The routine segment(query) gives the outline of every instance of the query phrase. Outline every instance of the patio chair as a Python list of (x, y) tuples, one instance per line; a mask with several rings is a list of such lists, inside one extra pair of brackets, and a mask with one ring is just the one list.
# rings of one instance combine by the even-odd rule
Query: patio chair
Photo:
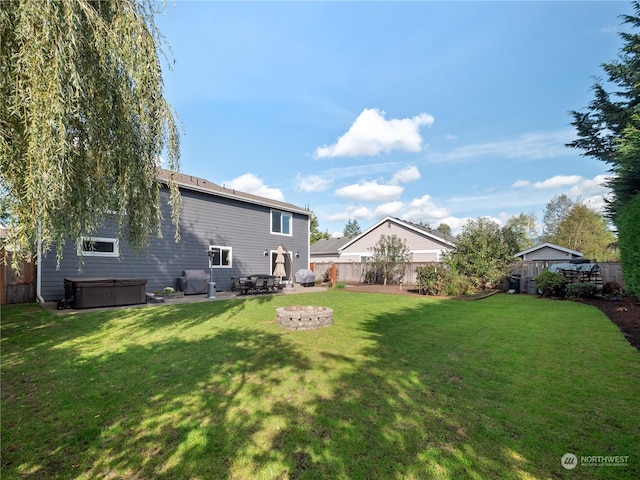
[(265, 287), (267, 291), (272, 292), (276, 290), (276, 278), (271, 276), (266, 279), (266, 283)]
[(255, 288), (257, 293), (261, 293), (265, 291), (266, 289), (266, 283), (267, 279), (266, 278), (258, 277), (255, 281)]

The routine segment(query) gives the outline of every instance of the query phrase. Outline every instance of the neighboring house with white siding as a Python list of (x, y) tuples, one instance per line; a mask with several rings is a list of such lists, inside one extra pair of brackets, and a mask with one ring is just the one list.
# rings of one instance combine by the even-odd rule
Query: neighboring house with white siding
[(455, 247), (455, 237), (438, 231), (393, 217), (388, 216), (378, 222), (364, 232), (348, 241), (340, 248), (337, 262), (361, 262), (366, 261), (373, 256), (373, 249), (383, 235), (388, 236), (395, 236), (405, 241), (412, 255), (412, 262), (437, 262), (443, 260), (443, 256)]
[[(125, 242), (117, 239), (117, 225), (107, 222), (96, 235), (89, 237), (79, 247), (70, 242), (64, 246), (62, 263), (56, 268), (55, 248), (43, 257), (41, 262), (41, 295), (46, 301), (64, 298), (64, 277), (91, 277), (136, 278), (147, 280), (146, 291), (152, 291), (169, 286), (175, 287), (177, 278), (186, 270), (204, 270), (209, 273), (209, 250), (214, 252), (213, 275), (217, 291), (231, 290), (231, 278), (255, 274), (271, 274), (275, 266), (276, 250), (281, 243), (289, 252), (284, 258), (287, 275), (309, 266), (309, 233), (310, 211), (295, 205), (226, 188), (204, 179), (162, 170), (160, 199), (163, 218), (162, 228), (163, 238), (154, 238), (146, 251), (139, 254), (134, 253)], [(167, 175), (172, 175), (181, 192), (180, 232), (181, 238), (177, 244), (174, 240), (174, 232), (168, 201)]]

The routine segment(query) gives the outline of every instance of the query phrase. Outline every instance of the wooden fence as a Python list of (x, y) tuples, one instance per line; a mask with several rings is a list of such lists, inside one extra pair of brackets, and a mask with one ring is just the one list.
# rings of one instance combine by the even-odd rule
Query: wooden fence
[[(326, 274), (328, 278), (333, 264), (337, 270), (337, 281), (347, 284), (358, 284), (365, 283), (365, 273), (369, 265), (365, 262), (350, 262), (348, 263), (319, 263), (311, 264), (311, 269), (316, 273), (316, 279), (322, 279)], [(397, 283), (401, 280), (403, 285), (413, 286), (417, 286), (416, 271), (417, 267), (436, 264), (441, 266), (441, 263), (427, 262), (411, 262), (407, 264), (402, 276), (392, 283)]]
[[(350, 262), (348, 263), (316, 263), (311, 265), (311, 269), (316, 273), (316, 279), (322, 279), (329, 272), (334, 264), (337, 271), (337, 281), (349, 284), (356, 284), (365, 283), (365, 272), (368, 264), (359, 262)], [(526, 261), (514, 263), (512, 273), (520, 275), (520, 291), (526, 293), (530, 285), (529, 280), (534, 279), (545, 269), (558, 261)], [(603, 284), (613, 280), (624, 287), (621, 264), (614, 262), (597, 263), (600, 267), (600, 274)], [(416, 262), (407, 263), (402, 279), (402, 285), (417, 286), (416, 269), (421, 266), (434, 265), (434, 263)], [(505, 282), (505, 291), (508, 287), (508, 278)]]
[[(535, 292), (535, 286), (532, 282), (543, 270), (547, 269), (550, 265), (563, 262), (555, 261), (524, 261), (514, 264), (512, 272), (520, 275), (520, 291), (524, 293), (531, 293)], [(600, 269), (598, 277), (594, 282), (599, 286), (608, 282), (616, 282), (624, 287), (623, 277), (621, 264), (617, 262), (599, 262)]]
[(0, 304), (26, 303), (35, 301), (36, 295), (36, 268), (35, 263), (22, 263), (20, 267), (20, 273), (16, 274), (10, 266), (11, 260), (11, 254), (3, 248), (0, 251)]

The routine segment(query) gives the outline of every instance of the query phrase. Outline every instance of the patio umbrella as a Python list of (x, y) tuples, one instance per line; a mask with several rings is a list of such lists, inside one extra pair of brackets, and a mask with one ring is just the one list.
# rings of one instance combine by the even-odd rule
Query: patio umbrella
[(273, 272), (273, 276), (282, 278), (286, 276), (285, 262), (284, 251), (282, 245), (279, 245), (277, 249), (277, 253), (275, 261), (275, 267)]

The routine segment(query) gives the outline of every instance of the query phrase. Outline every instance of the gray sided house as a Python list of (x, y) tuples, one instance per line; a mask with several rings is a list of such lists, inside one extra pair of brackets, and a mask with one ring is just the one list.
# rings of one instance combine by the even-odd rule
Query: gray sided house
[(567, 261), (583, 257), (583, 253), (554, 244), (548, 243), (542, 243), (531, 248), (515, 254), (515, 257), (520, 258), (524, 261)]
[[(276, 249), (282, 244), (288, 252), (285, 256), (285, 265), (289, 279), (297, 270), (309, 267), (309, 211), (295, 205), (237, 191), (217, 185), (207, 180), (183, 174), (163, 171), (160, 178), (162, 185), (160, 196), (163, 216), (162, 238), (154, 238), (146, 251), (135, 254), (125, 242), (116, 240), (116, 226), (107, 222), (97, 234), (87, 238), (79, 247), (69, 242), (65, 245), (60, 268), (56, 268), (55, 252), (51, 251), (41, 259), (41, 295), (47, 302), (64, 298), (64, 277), (98, 277), (147, 279), (146, 291), (150, 292), (168, 287), (176, 287), (176, 281), (184, 270), (204, 270), (209, 274), (209, 250), (213, 251), (213, 279), (219, 292), (231, 290), (232, 278), (256, 274), (271, 274), (275, 267)], [(174, 228), (171, 219), (166, 183), (169, 173), (173, 176), (181, 192), (180, 241), (174, 242)]]

